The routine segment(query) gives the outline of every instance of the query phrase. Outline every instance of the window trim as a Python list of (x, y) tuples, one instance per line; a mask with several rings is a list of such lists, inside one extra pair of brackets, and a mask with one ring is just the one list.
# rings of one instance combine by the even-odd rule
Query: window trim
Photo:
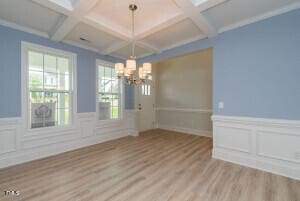
[(123, 120), (124, 118), (125, 95), (124, 97), (125, 90), (125, 86), (121, 79), (121, 88), (120, 86), (121, 91), (120, 93), (121, 95), (120, 117), (117, 119), (112, 119), (100, 120), (99, 117), (99, 108), (98, 104), (99, 96), (99, 77), (98, 66), (100, 65), (104, 65), (113, 69), (114, 69), (114, 64), (111, 62), (106, 61), (98, 59), (96, 61), (96, 117), (98, 122), (106, 123), (115, 122), (119, 122)]
[[(74, 53), (65, 51), (58, 49), (45, 46), (23, 41), (21, 41), (21, 96), (22, 94), (21, 103), (22, 108), (21, 113), (21, 117), (23, 121), (23, 129), (26, 130), (25, 134), (29, 135), (47, 131), (47, 133), (55, 131), (64, 130), (74, 129), (76, 126), (77, 102), (77, 55)], [(41, 52), (52, 55), (60, 56), (65, 57), (70, 59), (71, 70), (70, 85), (70, 94), (71, 98), (70, 105), (71, 105), (70, 110), (70, 125), (62, 125), (46, 127), (36, 128), (31, 128), (29, 120), (29, 94), (28, 96), (29, 88), (28, 83), (29, 77), (28, 52), (31, 50), (34, 51)]]

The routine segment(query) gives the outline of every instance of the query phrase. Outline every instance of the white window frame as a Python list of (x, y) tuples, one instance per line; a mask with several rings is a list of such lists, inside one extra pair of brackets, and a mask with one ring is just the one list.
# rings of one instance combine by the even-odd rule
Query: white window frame
[[(21, 79), (22, 85), (22, 114), (21, 114), (23, 122), (23, 128), (26, 132), (25, 135), (36, 135), (42, 132), (46, 131), (47, 133), (59, 130), (65, 130), (74, 129), (76, 126), (77, 102), (77, 78), (76, 74), (77, 66), (77, 54), (69, 52), (32, 43), (21, 41)], [(30, 124), (29, 115), (29, 103), (30, 105), (29, 96), (29, 83), (28, 85), (29, 78), (29, 74), (28, 53), (29, 51), (33, 51), (40, 52), (47, 54), (60, 56), (65, 57), (70, 59), (70, 85), (70, 124), (66, 125), (60, 125), (45, 127), (35, 128), (31, 128)]]
[(99, 102), (98, 104), (99, 98), (99, 73), (98, 66), (101, 65), (105, 66), (106, 67), (110, 67), (113, 69), (114, 69), (114, 65), (113, 63), (98, 59), (96, 61), (96, 112), (97, 120), (100, 122), (118, 122), (123, 120), (124, 119), (125, 97), (124, 95), (125, 91), (125, 87), (121, 79), (120, 82), (120, 92), (121, 96), (120, 105), (120, 116), (118, 119), (114, 119), (100, 120), (99, 117)]

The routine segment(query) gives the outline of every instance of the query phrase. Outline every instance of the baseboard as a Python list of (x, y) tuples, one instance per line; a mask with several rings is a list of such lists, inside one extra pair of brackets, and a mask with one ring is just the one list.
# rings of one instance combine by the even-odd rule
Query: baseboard
[(158, 125), (159, 130), (160, 129), (172, 131), (183, 133), (195, 135), (199, 136), (210, 137), (211, 139), (212, 135), (212, 132), (210, 131), (204, 130), (200, 130), (188, 128), (176, 127), (168, 125)]
[(283, 176), (298, 180), (300, 180), (300, 173), (299, 168), (294, 166), (288, 165), (279, 164), (277, 163), (268, 161), (264, 159), (260, 159), (255, 157), (241, 155), (236, 153), (231, 153), (226, 150), (214, 149), (213, 150), (212, 158), (226, 161), (244, 166), (264, 171)]
[(128, 131), (128, 135), (131, 136), (135, 136), (135, 137), (139, 136), (139, 132), (137, 130), (133, 129), (129, 129)]
[(241, 117), (219, 116), (213, 116), (213, 158), (219, 159), (269, 172), (295, 179), (300, 180), (300, 122), (291, 120), (266, 119), (258, 118)]

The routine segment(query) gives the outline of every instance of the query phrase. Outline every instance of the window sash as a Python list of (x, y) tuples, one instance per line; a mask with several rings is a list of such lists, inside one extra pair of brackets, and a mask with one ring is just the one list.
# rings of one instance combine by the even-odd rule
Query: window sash
[[(110, 110), (111, 108), (110, 114), (110, 118), (105, 120), (114, 120), (121, 119), (122, 112), (121, 109), (122, 103), (121, 105), (122, 97), (121, 93), (102, 93), (100, 92), (98, 93), (99, 97), (99, 102), (101, 98), (101, 96), (117, 96), (118, 101), (118, 105), (113, 105), (115, 104), (110, 105)], [(117, 107), (118, 109), (118, 118), (113, 118), (114, 114), (113, 113), (113, 108), (114, 108)], [(113, 102), (115, 100), (113, 99), (109, 101)]]
[[(113, 74), (114, 69), (113, 68), (113, 64), (105, 62), (97, 62), (97, 107), (97, 111), (99, 118), (99, 120), (117, 120), (122, 119), (122, 108), (123, 104), (122, 87), (123, 87), (122, 82), (118, 79), (117, 75)], [(99, 105), (101, 98), (101, 96), (112, 96), (110, 97), (117, 96), (118, 98), (118, 105), (110, 105), (110, 118), (104, 119), (100, 119), (100, 110)], [(113, 86), (111, 86), (109, 90), (105, 91), (105, 89), (101, 82), (102, 80), (106, 80), (110, 82), (114, 80), (118, 80), (118, 92), (113, 92)], [(118, 118), (114, 118), (113, 112), (114, 108), (118, 108)], [(106, 74), (105, 70), (108, 69), (111, 71), (110, 75)], [(105, 76), (101, 77), (100, 73), (100, 69)], [(104, 69), (102, 71), (101, 68), (102, 68)], [(104, 89), (103, 90), (103, 91), (100, 90)], [(112, 101), (114, 100), (109, 100)]]
[[(28, 107), (27, 108), (28, 126), (30, 129), (34, 129), (33, 122), (31, 117), (32, 113), (32, 106), (35, 102), (32, 99), (31, 95), (35, 92), (42, 93), (43, 95), (43, 99), (41, 103), (46, 105), (52, 102), (46, 102), (46, 98), (45, 94), (48, 93), (56, 94), (56, 99), (55, 106), (54, 111), (55, 109), (54, 125), (51, 125), (51, 127), (59, 127), (63, 126), (72, 125), (73, 113), (73, 95), (72, 90), (73, 86), (73, 57), (71, 56), (68, 57), (60, 54), (50, 53), (48, 51), (44, 51), (43, 48), (39, 49), (31, 48), (30, 47), (26, 49), (27, 65), (27, 73), (28, 77), (26, 85), (27, 89), (28, 89), (27, 94)], [(41, 71), (33, 70), (29, 67), (34, 66), (29, 63), (29, 52), (35, 52), (33, 53), (41, 54), (43, 58), (43, 62), (41, 67)], [(34, 73), (34, 72), (42, 74), (42, 88), (35, 88), (30, 86), (30, 73)], [(55, 62), (56, 72), (49, 72), (45, 70), (45, 56), (47, 55), (55, 57)], [(46, 82), (46, 74), (50, 74), (56, 77), (55, 89), (51, 89), (45, 88)], [(58, 68), (58, 59), (67, 59), (68, 62), (67, 67), (67, 73), (59, 73)], [(59, 98), (62, 98), (57, 94), (67, 94), (68, 99), (67, 107), (59, 107), (60, 102)], [(63, 83), (64, 89), (67, 85), (68, 90), (58, 89), (61, 87), (59, 81), (58, 76), (60, 76), (62, 75), (68, 78), (64, 84)], [(43, 117), (43, 126), (36, 127), (40, 129), (47, 127), (45, 120)], [(59, 121), (61, 121), (59, 125)]]

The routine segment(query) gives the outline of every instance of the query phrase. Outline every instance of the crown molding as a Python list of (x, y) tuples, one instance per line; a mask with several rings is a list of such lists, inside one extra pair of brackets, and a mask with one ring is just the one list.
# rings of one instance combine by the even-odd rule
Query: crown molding
[(220, 28), (218, 32), (221, 33), (231, 30), (239, 28), (259, 21), (267, 19), (278, 15), (286, 13), (293, 10), (298, 9), (300, 8), (300, 2), (296, 2), (296, 3), (291, 4), (282, 8), (278, 9), (259, 15), (243, 20), (236, 23), (231, 24), (227, 26)]
[(14, 23), (6, 21), (7, 20), (0, 19), (0, 25), (14, 29), (25, 32), (40, 36), (45, 38), (49, 38), (49, 35), (45, 32), (39, 31), (31, 28), (25, 27), (21, 25)]
[(68, 44), (74, 46), (88, 50), (98, 53), (99, 53), (101, 52), (97, 49), (90, 46), (81, 44), (70, 40), (63, 40), (62, 43)]

